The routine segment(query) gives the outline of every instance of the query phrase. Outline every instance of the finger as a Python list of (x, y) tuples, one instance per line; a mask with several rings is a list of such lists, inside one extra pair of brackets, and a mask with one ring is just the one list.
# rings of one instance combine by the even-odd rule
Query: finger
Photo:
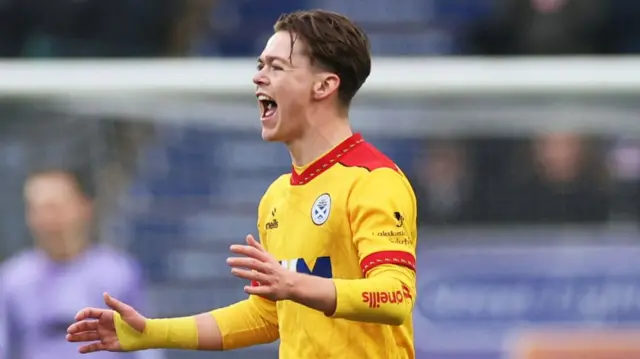
[(268, 276), (263, 273), (251, 270), (246, 270), (235, 268), (234, 267), (231, 271), (234, 276), (241, 278), (246, 280), (253, 281), (260, 283), (264, 285), (269, 283)]
[(85, 320), (78, 322), (74, 323), (68, 327), (67, 332), (67, 333), (72, 334), (97, 330), (98, 326), (98, 321), (94, 320)]
[(75, 319), (76, 321), (80, 321), (88, 319), (98, 319), (102, 316), (105, 311), (104, 309), (94, 308), (85, 308), (80, 311), (76, 314)]
[(128, 311), (132, 311), (134, 309), (133, 308), (126, 304), (111, 296), (107, 293), (104, 293), (103, 295), (105, 303), (106, 304), (112, 309), (117, 312), (121, 314), (122, 314)]
[(265, 252), (266, 254), (266, 251), (259, 241), (258, 241), (250, 234), (249, 233), (246, 237), (246, 241), (248, 244), (248, 245), (257, 249), (262, 252)]
[(249, 257), (254, 258), (263, 262), (267, 262), (271, 259), (269, 255), (265, 252), (263, 252), (251, 246), (245, 245), (233, 245), (229, 248), (232, 253)]
[(98, 343), (94, 343), (84, 346), (80, 347), (79, 350), (80, 353), (84, 354), (106, 350), (106, 346), (102, 343), (100, 342), (96, 342)]
[(269, 272), (269, 264), (265, 263), (253, 258), (239, 257), (232, 257), (227, 259), (227, 264), (232, 267), (236, 268), (240, 268), (249, 269), (262, 272)]
[(245, 286), (244, 289), (245, 293), (252, 295), (265, 296), (269, 295), (273, 291), (272, 287), (268, 286), (260, 285), (262, 286)]
[(72, 342), (91, 342), (100, 340), (100, 336), (97, 332), (93, 331), (94, 332), (85, 332), (74, 334), (68, 334), (66, 337), (67, 341)]

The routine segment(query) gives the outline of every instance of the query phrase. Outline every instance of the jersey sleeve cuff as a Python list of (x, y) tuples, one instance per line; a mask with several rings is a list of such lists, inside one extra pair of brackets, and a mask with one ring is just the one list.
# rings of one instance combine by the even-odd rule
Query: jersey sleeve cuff
[(362, 303), (358, 294), (353, 292), (352, 288), (350, 288), (350, 284), (348, 280), (334, 279), (334, 283), (336, 292), (336, 308), (334, 313), (329, 317), (336, 318), (343, 318), (354, 312), (358, 310)]

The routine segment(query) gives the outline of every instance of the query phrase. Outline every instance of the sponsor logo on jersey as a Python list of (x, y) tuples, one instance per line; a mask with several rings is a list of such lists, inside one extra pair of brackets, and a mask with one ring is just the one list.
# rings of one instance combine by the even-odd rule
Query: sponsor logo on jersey
[(371, 308), (379, 308), (383, 304), (401, 304), (406, 300), (412, 298), (409, 288), (403, 284), (402, 290), (391, 292), (380, 291), (376, 292), (362, 292), (362, 298), (363, 302), (367, 304)]
[(319, 225), (325, 224), (330, 215), (331, 207), (331, 199), (330, 194), (326, 193), (319, 196), (314, 202), (311, 209), (311, 218), (314, 224)]
[(412, 239), (408, 236), (406, 231), (402, 229), (390, 229), (388, 230), (382, 230), (377, 232), (373, 232), (373, 235), (379, 237), (383, 237), (387, 239), (390, 243), (409, 246), (413, 245)]
[(276, 215), (276, 208), (274, 207), (270, 212), (272, 219), (264, 225), (266, 230), (270, 230), (277, 229), (279, 225), (278, 219), (274, 218)]
[(267, 230), (277, 229), (279, 224), (277, 220), (275, 218), (269, 222), (267, 222), (265, 226)]
[(391, 237), (387, 239), (390, 243), (407, 246), (413, 246), (413, 243), (411, 239), (407, 237)]
[(396, 211), (394, 213), (394, 218), (395, 218), (397, 222), (396, 227), (400, 228), (401, 227), (403, 226), (404, 222), (404, 217), (400, 212)]
[(285, 260), (279, 261), (280, 265), (284, 268), (290, 271), (300, 273), (316, 276), (324, 278), (333, 278), (332, 273), (332, 265), (330, 257), (326, 256), (322, 257), (318, 257), (312, 267), (305, 260), (301, 258), (289, 260)]
[(381, 230), (383, 231), (376, 232), (376, 236), (383, 237), (405, 237), (407, 233), (403, 230)]

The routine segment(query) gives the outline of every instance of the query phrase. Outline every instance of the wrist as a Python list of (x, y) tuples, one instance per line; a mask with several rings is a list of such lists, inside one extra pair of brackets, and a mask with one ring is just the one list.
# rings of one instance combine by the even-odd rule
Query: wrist
[(149, 349), (145, 334), (148, 330), (149, 326), (145, 319), (144, 332), (140, 331), (125, 322), (119, 313), (114, 312), (114, 325), (119, 343), (123, 351), (133, 351)]
[(286, 279), (284, 288), (285, 286), (284, 296), (283, 300), (288, 300), (296, 302), (299, 302), (304, 299), (304, 285), (305, 287), (304, 278), (304, 274), (294, 272), (290, 272)]
[(287, 299), (292, 301), (322, 312), (330, 316), (335, 311), (336, 305), (336, 288), (333, 279), (325, 278), (299, 273), (292, 273), (290, 284), (287, 287)]

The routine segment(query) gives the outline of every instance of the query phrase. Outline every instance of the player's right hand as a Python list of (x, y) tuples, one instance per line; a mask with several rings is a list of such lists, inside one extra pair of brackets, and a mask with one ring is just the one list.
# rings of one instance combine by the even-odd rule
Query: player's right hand
[(78, 348), (80, 353), (89, 353), (101, 351), (107, 351), (118, 352), (123, 351), (117, 335), (114, 319), (116, 313), (120, 315), (121, 319), (133, 329), (141, 333), (145, 330), (146, 318), (130, 306), (112, 297), (108, 294), (104, 292), (104, 299), (105, 303), (110, 309), (86, 308), (77, 313), (75, 320), (77, 321), (68, 328), (66, 337), (68, 342), (89, 343)]

